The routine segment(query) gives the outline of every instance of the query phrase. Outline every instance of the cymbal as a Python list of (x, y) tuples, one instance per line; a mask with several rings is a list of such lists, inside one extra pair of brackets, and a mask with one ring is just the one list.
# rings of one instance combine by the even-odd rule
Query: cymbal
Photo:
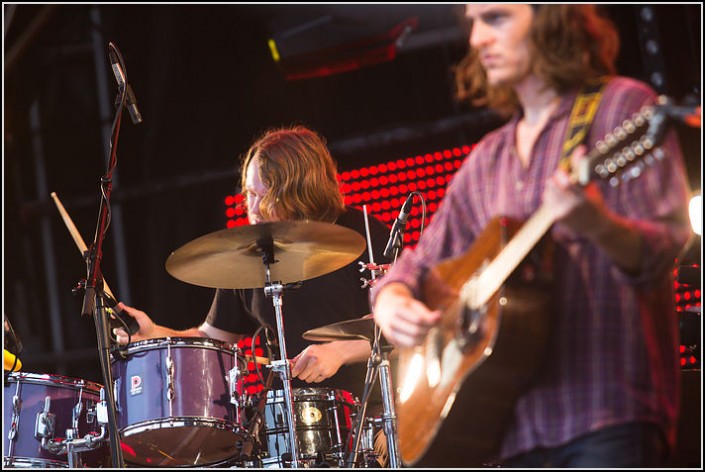
[(173, 252), (166, 261), (166, 270), (177, 279), (199, 286), (228, 289), (265, 287), (266, 279), (262, 248), (271, 245), (275, 263), (270, 263), (270, 281), (285, 284), (311, 279), (334, 271), (348, 264), (361, 255), (366, 245), (362, 235), (351, 229), (333, 224), (306, 220), (300, 221), (269, 222), (220, 230), (195, 239)]
[(370, 314), (360, 318), (338, 322), (304, 332), (302, 336), (305, 340), (314, 341), (356, 340), (362, 340), (374, 341), (375, 325), (372, 315)]

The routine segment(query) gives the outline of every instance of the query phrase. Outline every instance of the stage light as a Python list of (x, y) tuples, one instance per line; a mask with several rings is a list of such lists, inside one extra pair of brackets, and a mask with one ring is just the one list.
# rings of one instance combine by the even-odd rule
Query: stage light
[(689, 206), (689, 213), (691, 225), (694, 233), (701, 236), (702, 230), (702, 199), (700, 189), (694, 193), (694, 194), (690, 201)]

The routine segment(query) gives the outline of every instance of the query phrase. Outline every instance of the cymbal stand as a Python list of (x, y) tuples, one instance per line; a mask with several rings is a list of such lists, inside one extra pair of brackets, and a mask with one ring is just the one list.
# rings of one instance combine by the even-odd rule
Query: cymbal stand
[(372, 346), (372, 352), (369, 360), (365, 384), (365, 390), (359, 411), (359, 415), (356, 420), (353, 450), (348, 458), (347, 466), (354, 467), (357, 462), (365, 417), (366, 407), (369, 394), (369, 387), (379, 372), (380, 385), (383, 403), (383, 414), (382, 419), (383, 429), (387, 442), (387, 449), (389, 460), (389, 467), (394, 468), (401, 467), (397, 438), (396, 423), (396, 416), (393, 398), (393, 392), (388, 354), (394, 348), (389, 345), (382, 346), (380, 342), (379, 329), (375, 328), (375, 339), (371, 340)]
[(299, 468), (295, 417), (293, 407), (293, 394), (291, 384), (291, 375), (284, 336), (282, 309), (283, 302), (282, 298), (284, 287), (280, 282), (271, 282), (270, 264), (278, 262), (274, 259), (273, 239), (269, 238), (256, 242), (261, 253), (265, 269), (265, 284), (264, 291), (266, 296), (273, 299), (278, 334), (280, 359), (271, 362), (272, 370), (278, 373), (282, 381), (286, 407), (286, 412), (289, 434), (289, 442), (291, 457), (291, 468)]
[[(366, 418), (367, 406), (373, 383), (375, 382), (378, 370), (377, 368), (378, 362), (373, 353), (368, 360), (363, 393), (357, 413), (355, 424), (350, 433), (354, 439), (353, 448), (349, 455), (345, 464), (341, 464), (341, 466), (354, 467), (358, 462), (358, 458), (362, 436), (363, 429)], [(350, 444), (349, 438), (345, 444)]]
[(376, 340), (373, 349), (373, 356), (380, 358), (379, 371), (380, 380), (383, 402), (383, 428), (387, 441), (388, 455), (391, 468), (397, 468), (401, 467), (401, 463), (397, 439), (396, 422), (396, 418), (390, 368), (389, 353), (392, 349), (391, 345), (381, 346), (379, 340), (378, 327), (376, 327)]

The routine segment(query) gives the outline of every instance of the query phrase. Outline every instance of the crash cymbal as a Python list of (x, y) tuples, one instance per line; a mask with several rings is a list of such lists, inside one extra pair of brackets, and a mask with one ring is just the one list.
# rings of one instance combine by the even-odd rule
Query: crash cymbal
[(311, 279), (334, 271), (354, 261), (365, 249), (365, 239), (354, 230), (333, 224), (313, 221), (286, 221), (282, 222), (270, 222), (221, 230), (205, 235), (186, 244), (172, 253), (167, 259), (166, 269), (174, 277), (185, 282), (205, 287), (231, 289), (264, 287), (266, 280), (262, 248), (269, 244), (273, 249), (274, 263), (270, 263), (270, 281), (285, 284)]
[(302, 336), (305, 340), (316, 341), (354, 340), (364, 339), (373, 342), (375, 333), (375, 324), (371, 314), (358, 319), (348, 320), (331, 324), (304, 332)]

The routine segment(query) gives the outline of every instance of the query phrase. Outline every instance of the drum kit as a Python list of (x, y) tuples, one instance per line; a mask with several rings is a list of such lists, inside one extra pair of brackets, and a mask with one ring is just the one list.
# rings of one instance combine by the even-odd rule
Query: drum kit
[[(379, 467), (379, 452), (375, 452), (375, 433), (385, 433), (388, 462), (382, 466), (399, 467), (392, 389), (389, 372), (389, 350), (370, 316), (329, 325), (306, 332), (303, 338), (313, 341), (362, 339), (370, 341), (372, 349), (362, 400), (347, 391), (324, 388), (292, 388), (283, 324), (283, 292), (289, 286), (342, 268), (360, 256), (365, 246), (363, 237), (353, 230), (328, 223), (299, 221), (265, 223), (213, 232), (184, 245), (170, 255), (165, 265), (171, 276), (199, 286), (229, 289), (262, 289), (273, 304), (276, 314), (279, 358), (256, 358), (244, 355), (239, 346), (207, 338), (170, 337), (145, 340), (111, 348), (112, 395), (107, 395), (103, 386), (91, 382), (56, 375), (6, 372), (4, 381), (4, 467), (111, 467), (108, 408), (114, 408), (122, 456), (127, 467), (224, 467), (228, 468)], [(259, 393), (249, 393), (245, 386), (248, 362), (255, 362), (270, 370), (269, 380)], [(378, 373), (383, 402), (382, 418), (367, 417), (366, 404)], [(272, 390), (269, 386), (272, 376), (280, 377), (282, 389)]]

